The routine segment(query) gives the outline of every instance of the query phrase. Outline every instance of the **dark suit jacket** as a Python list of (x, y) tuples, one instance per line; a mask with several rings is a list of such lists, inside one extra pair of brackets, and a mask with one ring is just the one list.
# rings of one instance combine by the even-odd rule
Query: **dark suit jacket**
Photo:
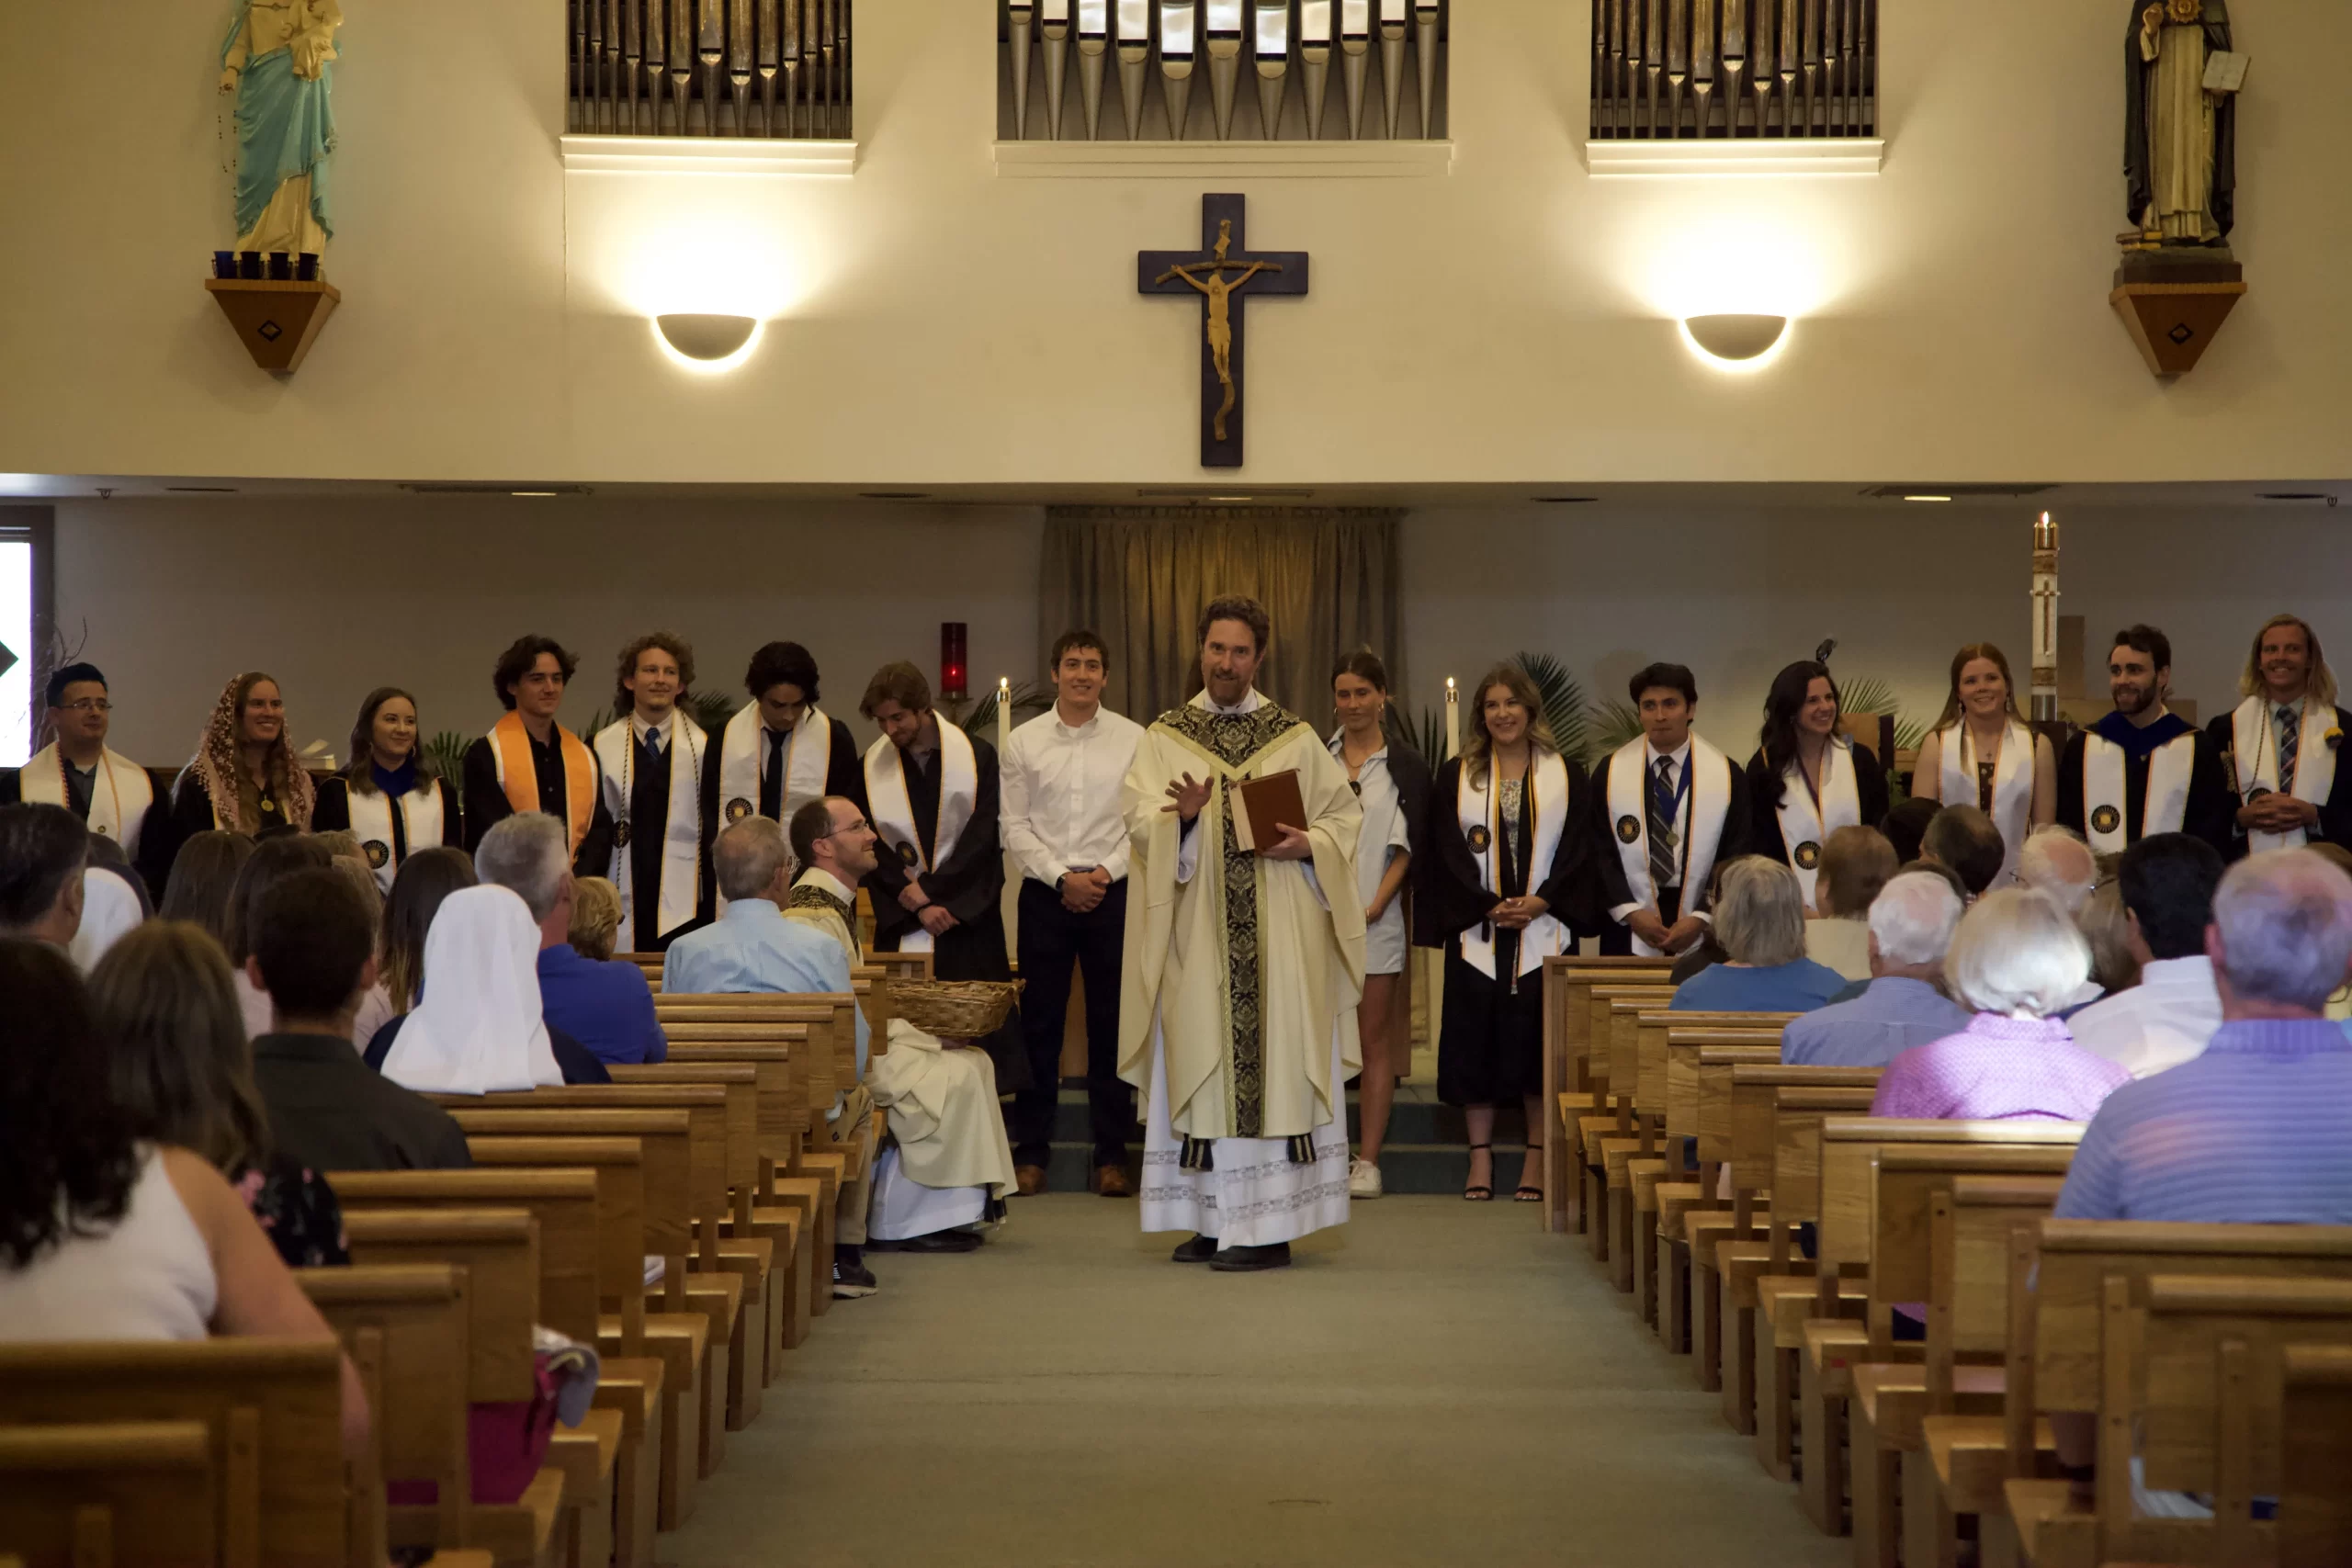
[[(1596, 762), (1587, 791), (1589, 832), (1596, 874), (1593, 880), (1595, 907), (1592, 930), (1603, 931), (1618, 924), (1609, 917), (1609, 910), (1632, 899), (1630, 885), (1622, 863), (1608, 799), (1607, 756)], [(1719, 867), (1751, 851), (1754, 828), (1747, 772), (1725, 754), (1728, 780), (1727, 803), (1713, 866)], [(1684, 886), (1682, 914), (1705, 913), (1711, 909), (1711, 888)]]
[[(2198, 732), (2181, 830), (2202, 839), (2225, 856), (2231, 852), (2233, 829), (2230, 790), (2210, 732)], [(2058, 761), (2056, 822), (2087, 837), (2084, 771), (2086, 729), (2074, 733)], [(2148, 769), (2145, 758), (2125, 758), (2126, 842), (2135, 842), (2144, 835), (2143, 814)]]
[[(2227, 791), (2230, 832), (2228, 842), (2216, 844), (2230, 861), (2244, 858), (2248, 852), (2249, 839), (2235, 824), (2235, 812), (2245, 804), (2236, 769), (2229, 764), (2234, 749), (2233, 709), (2222, 714), (2208, 724), (2205, 732), (2211, 752), (2222, 761), (2222, 773)], [(2352, 760), (2344, 756), (2339, 747), (2335, 776), (2327, 799), (2319, 806), (2319, 825), (2307, 835), (2313, 841), (2328, 841), (2352, 848)], [(2347, 735), (2352, 735), (2352, 713), (2337, 706), (2333, 727)]]
[(266, 1034), (254, 1041), (254, 1071), (277, 1150), (318, 1171), (469, 1168), (472, 1163), (463, 1134), (447, 1112), (368, 1068), (346, 1040), (319, 1034)]

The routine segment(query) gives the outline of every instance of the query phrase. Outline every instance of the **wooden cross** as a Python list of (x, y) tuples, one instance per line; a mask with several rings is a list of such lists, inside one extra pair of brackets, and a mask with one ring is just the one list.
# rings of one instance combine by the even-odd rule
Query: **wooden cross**
[(1307, 253), (1250, 253), (1244, 238), (1246, 198), (1240, 195), (1204, 195), (1202, 249), (1197, 253), (1144, 251), (1138, 256), (1139, 292), (1162, 295), (1198, 295), (1203, 310), (1202, 385), (1202, 467), (1216, 468), (1239, 468), (1243, 461), (1241, 389), (1244, 370), (1244, 288), (1252, 296), (1305, 296), (1309, 288)]

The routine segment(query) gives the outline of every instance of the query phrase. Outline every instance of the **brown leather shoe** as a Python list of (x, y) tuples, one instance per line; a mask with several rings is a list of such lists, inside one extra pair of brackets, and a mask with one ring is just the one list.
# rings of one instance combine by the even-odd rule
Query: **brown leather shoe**
[(1047, 1173), (1045, 1168), (1034, 1166), (1017, 1166), (1016, 1170), (1016, 1196), (1036, 1196), (1046, 1191), (1047, 1183)]
[(1094, 1189), (1098, 1195), (1113, 1198), (1127, 1198), (1134, 1195), (1125, 1172), (1122, 1166), (1106, 1164), (1096, 1168)]

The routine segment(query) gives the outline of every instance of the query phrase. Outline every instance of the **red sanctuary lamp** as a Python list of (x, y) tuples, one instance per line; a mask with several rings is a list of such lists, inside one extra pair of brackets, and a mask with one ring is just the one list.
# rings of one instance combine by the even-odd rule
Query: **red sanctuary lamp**
[(967, 623), (948, 622), (941, 625), (940, 685), (942, 697), (950, 701), (959, 701), (967, 694)]

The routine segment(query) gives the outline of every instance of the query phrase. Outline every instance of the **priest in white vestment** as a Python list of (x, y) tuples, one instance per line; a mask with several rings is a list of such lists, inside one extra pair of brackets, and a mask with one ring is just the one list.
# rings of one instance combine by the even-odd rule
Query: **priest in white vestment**
[(886, 1111), (891, 1141), (877, 1160), (868, 1229), (869, 1245), (877, 1250), (967, 1251), (980, 1245), (982, 1223), (1001, 1212), (1001, 1199), (1015, 1179), (990, 1057), (969, 1041), (944, 1041), (899, 1018), (888, 1025), (886, 1050), (872, 1058), (866, 1079), (875, 1102)]
[[(1202, 694), (1158, 719), (1141, 739), (1122, 796), (1132, 848), (1120, 1017), (1120, 1076), (1144, 1091), (1146, 1139), (1141, 1202), (1144, 1231), (1193, 1230), (1173, 1258), (1243, 1272), (1286, 1266), (1291, 1240), (1348, 1219), (1345, 1080), (1361, 1064), (1355, 1013), (1363, 985), (1365, 931), (1352, 869), (1362, 810), (1344, 772), (1309, 725), (1267, 701), (1252, 685), (1271, 637), (1264, 609), (1248, 598), (1214, 601), (1201, 619)], [(1295, 771), (1307, 821), (1250, 852), (1236, 840), (1237, 784)]]

